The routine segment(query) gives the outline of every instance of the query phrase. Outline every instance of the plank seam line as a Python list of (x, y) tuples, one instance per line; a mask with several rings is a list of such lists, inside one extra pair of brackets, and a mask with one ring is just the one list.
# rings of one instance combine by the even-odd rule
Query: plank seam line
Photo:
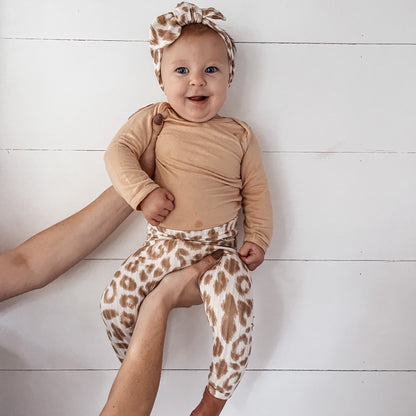
[[(317, 45), (332, 46), (330, 45), (339, 46), (416, 46), (416, 43), (412, 42), (327, 42), (285, 41), (235, 41), (236, 44), (253, 44), (276, 45)], [(53, 41), (76, 42), (102, 42), (125, 43), (148, 43), (148, 40), (138, 39), (99, 39), (77, 38), (58, 38), (36, 37), (12, 37), (2, 36), (0, 39), (5, 40), (43, 41)]]
[(416, 151), (404, 151), (382, 150), (378, 150), (356, 151), (286, 151), (282, 150), (278, 151), (263, 150), (263, 153), (268, 153), (275, 154), (273, 153), (286, 154), (358, 154), (356, 155), (365, 154), (375, 154), (379, 155), (390, 154), (416, 154)]
[[(323, 372), (356, 373), (416, 373), (416, 369), (406, 369), (402, 370), (394, 369), (247, 369), (246, 372), (293, 372), (304, 373), (308, 372), (312, 373)], [(118, 368), (88, 369), (73, 369), (63, 368), (61, 369), (0, 369), (0, 372), (8, 373), (15, 372), (33, 372), (31, 373), (40, 372), (44, 373), (49, 372), (53, 373), (60, 372), (95, 372), (118, 371)], [(165, 372), (184, 372), (207, 371), (209, 370), (204, 368), (187, 369), (174, 368), (170, 369), (161, 369)]]
[[(310, 155), (343, 154), (362, 155), (360, 154), (383, 155), (412, 155), (416, 154), (416, 151), (393, 151), (385, 150), (363, 151), (296, 151), (279, 151), (263, 150), (263, 154), (306, 154)], [(0, 151), (13, 152), (31, 151), (36, 152), (105, 152), (106, 149), (71, 149), (49, 148), (0, 148)]]
[(264, 261), (287, 262), (372, 262), (395, 263), (411, 263), (416, 262), (416, 259), (282, 259), (272, 258), (268, 258)]
[[(266, 258), (265, 261), (268, 262), (338, 262), (340, 263), (345, 262), (366, 263), (364, 262), (373, 263), (415, 263), (416, 261), (415, 259), (286, 259)], [(84, 258), (83, 261), (122, 261), (126, 258), (110, 257), (112, 258)]]
[(73, 149), (45, 148), (0, 148), (0, 151), (13, 152), (25, 151), (34, 152), (86, 152), (105, 152), (106, 149)]

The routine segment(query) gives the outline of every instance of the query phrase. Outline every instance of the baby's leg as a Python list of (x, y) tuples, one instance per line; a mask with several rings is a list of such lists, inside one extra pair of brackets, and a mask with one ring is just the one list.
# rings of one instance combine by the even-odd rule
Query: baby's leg
[(123, 361), (136, 323), (140, 306), (143, 300), (158, 284), (166, 274), (180, 267), (180, 261), (175, 254), (178, 240), (165, 240), (151, 241), (132, 255), (122, 264), (103, 294), (100, 305), (102, 317), (106, 326), (108, 336), (119, 359)]
[(207, 317), (213, 332), (213, 358), (210, 369), (208, 388), (208, 392), (217, 399), (227, 400), (232, 394), (237, 386), (246, 368), (251, 349), (253, 322), (253, 301), (251, 289), (251, 279), (248, 270), (239, 257), (236, 251), (227, 250), (217, 267), (213, 270), (206, 273), (200, 283), (200, 289)]

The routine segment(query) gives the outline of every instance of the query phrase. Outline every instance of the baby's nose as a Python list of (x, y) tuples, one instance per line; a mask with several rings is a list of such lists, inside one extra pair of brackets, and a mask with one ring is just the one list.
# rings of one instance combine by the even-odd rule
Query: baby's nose
[(194, 73), (190, 80), (190, 84), (193, 86), (203, 86), (206, 84), (205, 77), (200, 73)]

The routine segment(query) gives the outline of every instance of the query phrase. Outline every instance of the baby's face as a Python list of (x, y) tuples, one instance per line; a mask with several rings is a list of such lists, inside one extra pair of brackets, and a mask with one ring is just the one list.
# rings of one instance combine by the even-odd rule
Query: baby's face
[(186, 34), (179, 37), (175, 42), (164, 49), (161, 64), (161, 72), (164, 90), (170, 105), (184, 119), (195, 122), (203, 122), (215, 117), (226, 100), (228, 86), (229, 68), (227, 50), (224, 42), (221, 37), (214, 32), (207, 32), (202, 34)]

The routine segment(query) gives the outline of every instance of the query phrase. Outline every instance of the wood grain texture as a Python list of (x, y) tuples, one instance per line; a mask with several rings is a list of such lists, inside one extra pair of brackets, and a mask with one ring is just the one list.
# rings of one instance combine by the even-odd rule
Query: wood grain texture
[[(414, 232), (416, 204), (412, 191), (416, 186), (416, 154), (402, 154), (284, 153), (264, 153), (264, 160), (270, 184), (274, 209), (275, 231), (271, 246), (266, 254), (268, 259), (330, 260), (415, 260), (416, 237)], [(18, 151), (0, 151), (0, 185), (4, 193), (0, 211), (3, 221), (0, 245), (2, 251), (12, 247), (24, 239), (81, 208), (106, 188), (109, 184), (103, 164), (103, 152), (75, 151), (59, 151), (55, 152), (22, 150)], [(145, 238), (145, 225), (141, 214), (135, 213), (106, 243), (92, 254), (89, 258), (116, 258), (123, 259), (130, 255)]]
[[(202, 0), (197, 3), (201, 7), (215, 7), (222, 11), (228, 20), (223, 25), (237, 41), (254, 42), (268, 42), (272, 41), (291, 42), (416, 42), (416, 34), (414, 24), (415, 11), (413, 0), (381, 0), (377, 2), (354, 0), (349, 1), (299, 0), (272, 2), (268, 0), (251, 1), (247, 0)], [(176, 3), (169, 0), (163, 0), (156, 2), (138, 2), (134, 0), (124, 0), (121, 8), (117, 2), (94, 0), (67, 0), (56, 2), (45, 0), (34, 3), (29, 0), (1, 0), (2, 23), (0, 34), (5, 37), (27, 37), (81, 39), (126, 40), (148, 40), (148, 26), (157, 15), (170, 11)]]
[[(415, 346), (416, 336), (413, 332), (416, 262), (304, 262), (266, 261), (262, 268), (254, 273), (255, 307), (255, 336), (249, 368), (259, 370), (360, 370), (375, 371), (382, 370), (399, 371), (416, 370)], [(0, 305), (2, 336), (2, 350), (0, 356), (0, 369), (17, 370), (103, 369), (118, 368), (118, 362), (107, 338), (99, 312), (99, 299), (121, 260), (85, 260), (45, 289), (4, 302)], [(210, 363), (211, 333), (202, 307), (174, 311), (170, 319), (164, 364), (165, 369), (207, 369)]]
[[(342, 416), (349, 416), (353, 414), (385, 416), (411, 416), (416, 408), (414, 392), (416, 385), (415, 374), (407, 373), (329, 372), (269, 372), (262, 374), (250, 371), (221, 414), (227, 416), (253, 415), (268, 416), (277, 414), (292, 415), (331, 416), (335, 414)], [(0, 372), (0, 381), (5, 387), (0, 390), (0, 398), (4, 415), (25, 416), (30, 413), (45, 416), (72, 416), (80, 414), (96, 415), (100, 411), (116, 372), (103, 370), (84, 372)], [(159, 394), (152, 414), (159, 415), (181, 416), (190, 413), (198, 402), (206, 381), (207, 372), (163, 371)], [(25, 401), (19, 394), (23, 389), (25, 393)]]
[[(263, 151), (297, 152), (416, 152), (414, 112), (416, 92), (413, 70), (416, 66), (415, 46), (345, 45), (304, 45), (242, 44), (238, 46), (236, 76), (221, 114), (240, 118), (252, 126), (262, 145)], [(165, 100), (155, 78), (147, 43), (105, 42), (83, 42), (0, 40), (1, 53), (4, 58), (0, 83), (2, 94), (0, 101), (0, 146), (4, 149), (36, 149), (103, 150), (129, 116), (139, 108), (150, 103)], [(261, 65), (261, 77), (257, 65), (252, 65), (253, 60)]]

